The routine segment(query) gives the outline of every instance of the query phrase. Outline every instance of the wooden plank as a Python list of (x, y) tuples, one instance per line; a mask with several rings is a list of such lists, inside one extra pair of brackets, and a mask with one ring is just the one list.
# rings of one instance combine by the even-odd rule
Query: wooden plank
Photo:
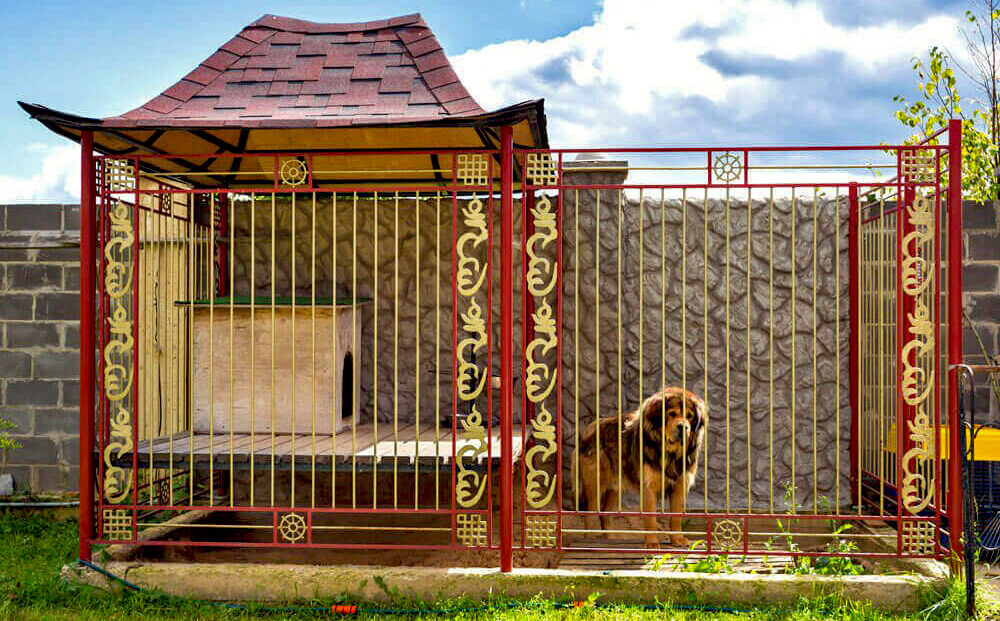
[[(385, 460), (396, 456), (396, 451), (399, 441), (391, 439), (394, 435), (394, 429), (391, 423), (386, 423), (388, 429), (384, 431), (380, 430), (378, 442), (364, 449), (358, 451), (357, 457), (364, 458), (368, 461), (375, 460), (378, 464)], [(401, 437), (408, 433), (412, 436), (415, 426), (411, 423), (398, 430), (396, 434), (396, 438)]]
[[(352, 453), (353, 435), (349, 428), (335, 435), (316, 433), (315, 438), (315, 452), (317, 463), (328, 464), (333, 459), (335, 446), (337, 462), (348, 463), (356, 459), (369, 465), (378, 454), (378, 463), (390, 463), (399, 460), (411, 465), (419, 463), (421, 467), (435, 468), (450, 465), (453, 458), (451, 427), (443, 428), (440, 437), (435, 440), (433, 423), (421, 423), (419, 443), (416, 424), (408, 423), (395, 430), (392, 423), (380, 423), (377, 444), (373, 443), (374, 425), (366, 423), (359, 426), (357, 432), (357, 454)], [(217, 460), (227, 458), (232, 449), (234, 459), (245, 463), (252, 455), (258, 459), (271, 455), (271, 433), (233, 434), (230, 450), (230, 435), (227, 431), (212, 434), (184, 431), (142, 442), (138, 446), (140, 457), (149, 455), (151, 443), (154, 459), (169, 459), (172, 454), (177, 466), (183, 466), (193, 456), (199, 461), (206, 461), (212, 454)], [(274, 451), (276, 458), (290, 460), (294, 443), (295, 461), (311, 463), (314, 448), (312, 434), (274, 434)], [(523, 446), (519, 429), (515, 429), (511, 450), (515, 461), (520, 459)], [(493, 433), (491, 461), (499, 461), (502, 448), (498, 433)], [(457, 443), (458, 450), (474, 442), (460, 438)], [(488, 457), (485, 453), (476, 458), (479, 465), (484, 465)]]

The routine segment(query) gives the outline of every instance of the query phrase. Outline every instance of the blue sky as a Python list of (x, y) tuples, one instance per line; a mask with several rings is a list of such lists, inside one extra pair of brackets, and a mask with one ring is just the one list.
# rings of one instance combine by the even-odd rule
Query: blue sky
[(8, 0), (5, 4), (6, 35), (0, 39), (0, 173), (0, 200), (71, 200), (76, 193), (76, 156), (68, 143), (29, 119), (14, 103), (19, 99), (85, 115), (108, 116), (136, 107), (172, 84), (248, 23), (269, 12), (322, 22), (352, 22), (420, 12), (437, 34), (471, 93), (487, 108), (545, 96), (552, 140), (556, 146), (653, 146), (734, 143), (803, 144), (896, 141), (906, 134), (892, 118), (892, 95), (914, 92), (909, 58), (937, 43), (962, 53), (957, 27), (965, 6), (963, 2), (830, 0), (506, 0), (453, 2), (448, 0), (280, 3), (251, 1), (207, 3), (188, 0), (133, 3), (57, 0)]

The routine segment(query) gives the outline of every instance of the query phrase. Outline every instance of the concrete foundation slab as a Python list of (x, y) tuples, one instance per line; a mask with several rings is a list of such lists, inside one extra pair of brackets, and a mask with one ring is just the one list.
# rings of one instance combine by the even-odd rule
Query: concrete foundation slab
[[(544, 569), (518, 569), (506, 574), (493, 569), (351, 566), (321, 566), (278, 564), (110, 562), (105, 569), (144, 588), (155, 589), (172, 595), (219, 601), (286, 601), (303, 598), (329, 598), (346, 594), (361, 601), (384, 602), (390, 598), (386, 590), (395, 597), (431, 601), (441, 598), (465, 597), (479, 599), (500, 596), (529, 599), (533, 597), (585, 599), (594, 592), (600, 593), (599, 602), (646, 604), (668, 601), (677, 604), (728, 605), (746, 607), (793, 605), (799, 599), (832, 595), (855, 601), (866, 601), (887, 612), (913, 612), (923, 607), (928, 590), (943, 587), (943, 576), (907, 575), (873, 575), (845, 576), (714, 574), (636, 570), (606, 571), (575, 571)], [(87, 568), (66, 566), (63, 577), (107, 588), (119, 588), (105, 577)]]

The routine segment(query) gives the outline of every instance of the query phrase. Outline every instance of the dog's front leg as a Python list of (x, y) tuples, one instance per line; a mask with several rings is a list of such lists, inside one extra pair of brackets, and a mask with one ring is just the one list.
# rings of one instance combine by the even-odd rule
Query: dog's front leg
[(655, 532), (660, 528), (656, 517), (657, 499), (656, 491), (653, 486), (647, 483), (643, 487), (641, 493), (642, 497), (641, 501), (642, 509), (644, 513), (643, 520), (644, 528), (647, 532), (644, 537), (645, 547), (649, 549), (655, 549), (660, 547), (660, 542), (659, 537)]
[[(686, 496), (688, 487), (688, 483), (686, 479), (681, 479), (676, 482), (670, 494), (670, 507), (671, 513), (676, 514), (684, 512), (686, 508)], [(681, 518), (675, 515), (670, 518), (671, 542), (674, 546), (686, 548), (690, 546), (690, 541), (680, 532), (681, 528)]]

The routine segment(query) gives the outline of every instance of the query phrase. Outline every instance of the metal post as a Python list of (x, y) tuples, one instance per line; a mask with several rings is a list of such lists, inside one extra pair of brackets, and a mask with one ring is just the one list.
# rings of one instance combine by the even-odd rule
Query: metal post
[(848, 235), (849, 257), (849, 294), (850, 354), (849, 358), (851, 419), (849, 446), (850, 470), (850, 489), (855, 503), (859, 508), (861, 502), (858, 485), (860, 475), (858, 462), (859, 448), (860, 410), (859, 357), (861, 353), (860, 343), (861, 331), (859, 305), (860, 298), (858, 276), (859, 255), (858, 238), (860, 220), (857, 183), (852, 182), (849, 186), (849, 226)]
[(81, 131), (81, 208), (80, 241), (80, 369), (79, 434), (79, 559), (91, 560), (91, 541), (93, 537), (94, 487), (93, 470), (95, 391), (95, 238), (96, 209), (94, 185), (93, 131)]
[[(948, 192), (948, 245), (947, 270), (949, 281), (947, 293), (948, 297), (948, 351), (950, 368), (962, 363), (962, 255), (963, 251), (962, 228), (962, 150), (961, 121), (953, 118), (949, 121), (948, 132), (949, 183)], [(951, 551), (956, 555), (962, 555), (962, 542), (959, 536), (963, 523), (963, 494), (959, 456), (961, 448), (958, 435), (962, 433), (958, 407), (959, 385), (956, 371), (951, 372), (948, 396), (949, 459), (948, 512)]]
[(513, 497), (512, 412), (513, 396), (512, 392), (513, 370), (513, 140), (512, 127), (504, 125), (501, 129), (501, 303), (500, 311), (501, 323), (500, 353), (501, 359), (500, 423), (501, 427), (501, 505), (500, 510), (501, 572), (510, 572), (512, 568), (513, 530)]

